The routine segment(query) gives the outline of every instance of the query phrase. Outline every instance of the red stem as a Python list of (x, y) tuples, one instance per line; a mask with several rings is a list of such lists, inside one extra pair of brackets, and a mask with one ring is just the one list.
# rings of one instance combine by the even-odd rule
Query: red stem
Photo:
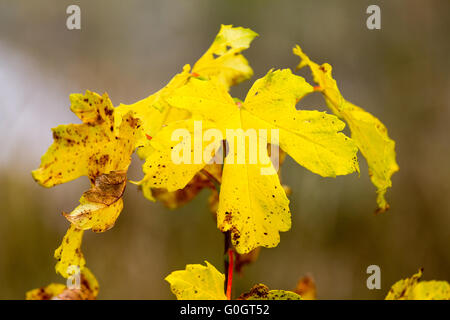
[(232, 249), (229, 249), (228, 252), (229, 261), (228, 268), (227, 287), (226, 293), (228, 301), (229, 300), (231, 300), (232, 290), (233, 271), (234, 267), (234, 260), (233, 262), (234, 257), (234, 253)]

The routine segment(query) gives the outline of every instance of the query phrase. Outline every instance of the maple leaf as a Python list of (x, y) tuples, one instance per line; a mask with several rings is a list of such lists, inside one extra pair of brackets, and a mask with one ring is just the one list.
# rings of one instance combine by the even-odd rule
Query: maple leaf
[[(169, 282), (172, 291), (179, 300), (226, 300), (227, 298), (224, 292), (225, 275), (221, 273), (212, 265), (205, 260), (206, 267), (200, 264), (190, 264), (186, 266), (185, 270), (179, 270), (173, 272), (164, 279)], [(241, 295), (238, 299), (259, 300), (301, 300), (300, 296), (293, 292), (281, 290), (269, 290), (264, 284), (258, 284), (253, 287), (249, 293)]]
[(266, 285), (262, 284), (258, 284), (253, 286), (249, 292), (241, 295), (238, 299), (241, 300), (302, 300), (301, 296), (296, 293), (291, 291), (281, 290), (270, 290)]
[(139, 122), (129, 114), (124, 115), (120, 114), (122, 121), (120, 126), (114, 130), (114, 122), (117, 115), (106, 93), (101, 96), (87, 90), (85, 95), (75, 94), (70, 95), (71, 105), (71, 110), (82, 120), (82, 124), (61, 125), (53, 129), (54, 142), (42, 157), (40, 167), (32, 172), (34, 179), (42, 186), (49, 187), (70, 181), (82, 176), (88, 176), (91, 182), (91, 189), (83, 194), (80, 200), (80, 206), (70, 213), (64, 213), (65, 217), (80, 229), (91, 229), (96, 232), (102, 232), (113, 226), (123, 207), (122, 196), (126, 181), (126, 172), (130, 163), (135, 143), (135, 131), (139, 126)]
[(175, 294), (178, 300), (226, 300), (227, 298), (224, 292), (224, 286), (225, 276), (221, 273), (212, 265), (205, 260), (206, 266), (195, 264), (187, 265), (185, 270), (174, 271), (164, 279), (169, 282), (171, 287), (171, 291)]
[[(137, 118), (141, 120), (142, 126), (138, 129), (136, 143), (138, 157), (142, 159), (148, 158), (154, 151), (151, 145), (151, 140), (165, 124), (178, 120), (187, 119), (190, 112), (171, 107), (166, 98), (170, 96), (174, 90), (182, 86), (192, 77), (203, 79), (213, 79), (226, 88), (239, 83), (251, 77), (253, 72), (247, 61), (241, 52), (248, 48), (257, 34), (250, 29), (228, 25), (222, 25), (220, 30), (212, 44), (202, 57), (196, 62), (191, 70), (190, 65), (185, 65), (181, 73), (175, 75), (166, 86), (157, 92), (142, 100), (130, 105), (120, 104), (115, 111), (124, 115), (130, 112)], [(151, 201), (155, 200), (150, 186), (143, 183), (140, 186), (145, 197)], [(121, 124), (121, 117), (116, 117), (115, 128)], [(165, 194), (165, 196), (175, 198), (178, 196)], [(157, 190), (156, 194), (161, 194), (162, 190)], [(201, 180), (202, 176), (196, 179)], [(191, 184), (195, 183), (194, 179)]]
[[(167, 99), (172, 106), (192, 112), (192, 119), (170, 122), (151, 142), (156, 151), (148, 157), (144, 166), (145, 177), (140, 183), (173, 191), (183, 188), (210, 160), (199, 162), (191, 161), (192, 164), (174, 163), (171, 156), (180, 147), (195, 145), (196, 127), (196, 120), (201, 120), (203, 133), (212, 128), (222, 131), (225, 138), (227, 130), (274, 129), (279, 130), (279, 139), (280, 147), (289, 154), (301, 165), (313, 172), (325, 177), (348, 174), (359, 170), (356, 156), (357, 148), (353, 141), (340, 132), (346, 125), (335, 116), (316, 111), (295, 110), (295, 103), (309, 93), (313, 92), (313, 88), (301, 77), (292, 74), (289, 69), (276, 71), (271, 71), (263, 78), (256, 81), (250, 90), (244, 102), (237, 105), (225, 89), (214, 82), (191, 78), (186, 85), (174, 91)], [(246, 145), (244, 165), (238, 163), (240, 155), (230, 151), (226, 156), (223, 170), (217, 221), (219, 229), (224, 232), (231, 230), (233, 244), (239, 253), (246, 253), (259, 246), (274, 247), (279, 243), (279, 232), (289, 230), (291, 222), (288, 199), (272, 164), (261, 161), (251, 165), (249, 160), (251, 156), (248, 143)], [(195, 152), (214, 153), (223, 142), (219, 141), (209, 144), (203, 138), (201, 150), (189, 149), (188, 158), (195, 160)], [(191, 134), (181, 143), (171, 140), (174, 130), (184, 129)], [(266, 145), (260, 151), (264, 159), (268, 159), (266, 146), (268, 137), (258, 134), (257, 140), (265, 140)], [(262, 170), (268, 170), (270, 174), (261, 174)], [(235, 142), (227, 138), (229, 144)]]
[(63, 284), (57, 283), (53, 283), (45, 287), (35, 289), (31, 290), (26, 293), (26, 300), (93, 300), (97, 298), (99, 290), (99, 286), (97, 281), (95, 277), (92, 273), (88, 268), (84, 268), (80, 275), (80, 289), (71, 288), (67, 288), (67, 286)]
[(411, 277), (399, 281), (394, 284), (389, 291), (385, 299), (388, 300), (450, 300), (450, 284), (445, 281), (418, 281), (422, 278), (423, 270), (421, 269)]
[(366, 159), (368, 164), (370, 177), (372, 182), (377, 187), (377, 201), (378, 207), (377, 212), (383, 212), (387, 210), (389, 206), (385, 199), (385, 195), (388, 188), (392, 186), (391, 177), (399, 168), (396, 162), (395, 147), (395, 142), (389, 138), (386, 127), (375, 117), (361, 108), (351, 103), (344, 99), (339, 90), (335, 80), (332, 76), (332, 67), (327, 63), (319, 65), (309, 59), (307, 55), (303, 53), (300, 47), (296, 46), (293, 50), (294, 54), (298, 55), (301, 59), (298, 69), (308, 65), (311, 70), (315, 81), (319, 86), (318, 91), (322, 92), (329, 108), (339, 117), (345, 120), (348, 124), (351, 132), (351, 136)]

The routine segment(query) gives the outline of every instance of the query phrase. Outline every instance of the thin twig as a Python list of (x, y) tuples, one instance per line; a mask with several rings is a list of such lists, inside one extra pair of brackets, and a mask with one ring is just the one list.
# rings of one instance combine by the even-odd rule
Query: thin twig
[(232, 285), (233, 279), (234, 261), (234, 251), (231, 249), (229, 249), (228, 252), (228, 257), (229, 263), (228, 263), (227, 282), (226, 294), (228, 300), (231, 300), (232, 296)]
[(231, 233), (230, 231), (226, 231), (225, 233), (224, 231), (224, 265), (225, 281), (224, 285), (225, 287), (224, 289), (227, 293), (227, 297), (228, 295), (228, 284), (232, 278), (232, 276), (230, 280), (229, 276), (230, 274), (229, 269), (231, 264), (232, 269), (233, 267), (233, 261), (231, 261), (229, 251), (233, 251), (231, 241)]

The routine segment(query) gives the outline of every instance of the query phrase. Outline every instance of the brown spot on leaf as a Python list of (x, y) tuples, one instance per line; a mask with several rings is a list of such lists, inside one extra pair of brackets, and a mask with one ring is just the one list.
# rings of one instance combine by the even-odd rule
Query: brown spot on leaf
[[(85, 199), (91, 202), (101, 203), (107, 205), (111, 205), (122, 197), (126, 186), (126, 171), (114, 171), (110, 173), (97, 176), (95, 179), (94, 186), (92, 186), (90, 190), (86, 191), (83, 195)], [(102, 161), (108, 161), (109, 157), (108, 155), (104, 155), (107, 157), (101, 157)]]

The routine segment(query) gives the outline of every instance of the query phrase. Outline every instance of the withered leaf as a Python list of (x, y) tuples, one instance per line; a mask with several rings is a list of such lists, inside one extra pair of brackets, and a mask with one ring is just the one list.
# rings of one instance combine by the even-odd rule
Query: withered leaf
[[(80, 200), (80, 205), (69, 214), (63, 213), (66, 218), (82, 230), (93, 228), (93, 231), (102, 232), (113, 226), (123, 207), (122, 196), (126, 178), (125, 174), (131, 162), (131, 156), (135, 148), (136, 132), (140, 125), (140, 121), (132, 116), (131, 112), (127, 113), (117, 112), (117, 108), (114, 108), (107, 94), (101, 96), (87, 90), (85, 95), (79, 94), (70, 95), (71, 109), (84, 123), (78, 124), (61, 125), (53, 129), (54, 142), (42, 158), (40, 167), (32, 172), (34, 179), (43, 186), (50, 187), (73, 180), (81, 176), (88, 176), (91, 183), (91, 189), (83, 194)], [(120, 125), (115, 125), (120, 117)]]
[[(279, 146), (303, 166), (313, 172), (325, 177), (332, 177), (351, 173), (359, 170), (356, 156), (357, 148), (355, 143), (341, 132), (346, 125), (335, 116), (316, 111), (297, 110), (295, 106), (297, 101), (315, 90), (301, 77), (293, 75), (289, 69), (269, 71), (266, 76), (256, 81), (248, 93), (244, 102), (238, 104), (222, 86), (218, 86), (214, 81), (206, 81), (192, 78), (182, 87), (175, 90), (166, 100), (173, 106), (193, 113), (191, 119), (172, 122), (158, 132), (151, 142), (156, 151), (146, 159), (144, 166), (145, 177), (140, 182), (141, 186), (164, 188), (173, 191), (184, 188), (198, 171), (202, 170), (208, 161), (195, 162), (195, 148), (186, 148), (186, 162), (174, 163), (171, 156), (179, 142), (172, 140), (173, 132), (180, 130), (188, 133), (183, 141), (187, 145), (193, 146), (197, 119), (202, 120), (201, 134), (213, 129), (220, 131), (229, 144), (234, 141), (234, 134), (227, 138), (227, 131), (244, 132), (249, 129), (255, 129), (256, 139), (267, 145), (269, 138), (263, 134), (273, 130), (279, 133)], [(291, 224), (289, 201), (274, 168), (266, 154), (255, 161), (250, 161), (251, 148), (246, 142), (243, 147), (245, 152), (240, 152), (241, 161), (235, 152), (228, 153), (225, 158), (217, 217), (218, 227), (222, 232), (232, 231), (232, 242), (238, 253), (246, 253), (259, 246), (276, 247), (280, 240), (280, 232), (289, 231)], [(199, 149), (208, 151), (209, 144), (203, 140)], [(217, 141), (213, 141), (214, 149)]]
[(90, 229), (95, 232), (104, 232), (114, 226), (115, 222), (123, 207), (123, 201), (122, 197), (126, 186), (126, 171), (113, 171), (109, 173), (101, 175), (95, 178), (95, 182), (91, 189), (84, 193), (80, 200), (80, 205), (70, 213), (62, 213), (66, 218), (79, 229), (83, 230)]
[(87, 191), (83, 194), (84, 198), (90, 202), (101, 203), (107, 205), (111, 205), (122, 197), (126, 186), (126, 171), (113, 171), (108, 174), (104, 174), (99, 176), (95, 178), (95, 182), (91, 189)]

